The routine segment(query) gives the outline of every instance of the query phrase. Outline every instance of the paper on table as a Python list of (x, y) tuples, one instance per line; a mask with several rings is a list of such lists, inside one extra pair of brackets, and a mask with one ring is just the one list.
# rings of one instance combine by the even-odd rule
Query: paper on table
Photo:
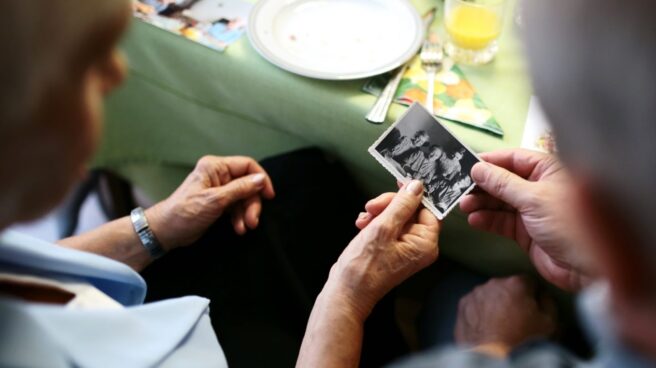
[(245, 33), (247, 20), (252, 4), (241, 0), (201, 0), (197, 1), (183, 0), (133, 0), (134, 16), (146, 22), (222, 52), (229, 45), (237, 40)]
[(557, 150), (555, 139), (551, 126), (546, 117), (538, 99), (534, 95), (530, 101), (529, 109), (522, 140), (521, 147), (524, 148), (549, 153), (555, 153)]

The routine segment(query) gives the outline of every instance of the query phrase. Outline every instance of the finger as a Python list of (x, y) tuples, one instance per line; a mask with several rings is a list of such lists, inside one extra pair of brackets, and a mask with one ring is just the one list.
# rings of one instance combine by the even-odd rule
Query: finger
[[(410, 242), (408, 243), (423, 244), (421, 243), (429, 244), (435, 248), (435, 253), (437, 256), (438, 250), (438, 241), (440, 228), (440, 224), (434, 215), (427, 210), (422, 210), (418, 213), (416, 222), (406, 225), (401, 239)], [(430, 223), (428, 224), (420, 223), (423, 221)]]
[(243, 203), (245, 210), (244, 221), (247, 227), (252, 230), (258, 226), (259, 222), (259, 218), (261, 213), (262, 205), (261, 199), (259, 195), (255, 195), (246, 199)]
[(357, 228), (361, 230), (365, 228), (372, 221), (374, 217), (369, 213), (365, 212), (361, 212), (356, 220), (355, 224)]
[(550, 162), (553, 160), (553, 156), (546, 154), (523, 149), (506, 149), (491, 152), (483, 153), (479, 155), (480, 158), (492, 164), (506, 169), (514, 173), (523, 178), (528, 178), (535, 170), (537, 166), (544, 162)]
[(379, 216), (374, 220), (390, 227), (394, 236), (398, 236), (403, 227), (411, 218), (415, 214), (421, 203), (423, 191), (423, 186), (421, 182), (417, 180), (412, 180), (403, 187), (394, 197), (391, 202)]
[(475, 229), (489, 232), (503, 236), (513, 240), (525, 251), (527, 251), (531, 241), (531, 238), (522, 222), (518, 221), (516, 212), (511, 212), (500, 210), (480, 210), (469, 214), (468, 219), (468, 223)]
[(427, 209), (424, 208), (419, 211), (417, 218), (417, 222), (416, 223), (426, 227), (431, 231), (437, 233), (441, 230), (442, 223), (438, 220), (436, 216)]
[(223, 185), (231, 181), (232, 179), (229, 168), (222, 157), (207, 155), (198, 160), (194, 171), (202, 174), (200, 175), (192, 175), (188, 177), (192, 180), (202, 180), (209, 179), (209, 186), (214, 187)]
[(374, 216), (378, 216), (391, 202), (396, 194), (397, 193), (385, 193), (371, 200), (365, 204), (365, 208), (367, 212)]
[(216, 199), (220, 207), (225, 208), (239, 201), (258, 195), (266, 186), (266, 175), (261, 173), (242, 177), (231, 181), (223, 186), (213, 188), (209, 189), (215, 191)]
[(468, 222), (470, 226), (478, 230), (489, 232), (513, 239), (515, 234), (516, 226), (516, 216), (514, 213), (503, 211), (481, 210), (469, 214), (468, 218)]
[(529, 297), (535, 300), (537, 305), (536, 293), (537, 287), (535, 280), (533, 278), (526, 275), (515, 275), (503, 279), (502, 282), (508, 287), (512, 290), (519, 293), (523, 296)]
[(468, 213), (474, 212), (480, 210), (494, 210), (513, 211), (514, 209), (506, 203), (494, 197), (487, 193), (483, 192), (469, 194), (463, 197), (460, 203), (460, 208), (463, 212)]
[(526, 206), (530, 200), (530, 196), (532, 191), (531, 183), (504, 168), (487, 163), (478, 163), (472, 167), (471, 175), (477, 185), (486, 192), (495, 197), (507, 203), (515, 208), (520, 209)]
[(367, 226), (390, 204), (396, 193), (385, 193), (369, 201), (365, 206), (366, 212), (361, 213), (356, 221), (356, 227), (362, 230)]
[(271, 179), (263, 168), (252, 158), (243, 156), (231, 156), (222, 158), (228, 167), (233, 178), (238, 178), (246, 175), (259, 174), (264, 174), (266, 177), (265, 184), (263, 192), (263, 196), (268, 199), (272, 199), (275, 195), (275, 193)]
[(244, 219), (245, 212), (244, 207), (242, 203), (238, 203), (238, 204), (234, 206), (231, 212), (231, 219), (233, 227), (235, 231), (238, 235), (244, 235), (247, 231)]

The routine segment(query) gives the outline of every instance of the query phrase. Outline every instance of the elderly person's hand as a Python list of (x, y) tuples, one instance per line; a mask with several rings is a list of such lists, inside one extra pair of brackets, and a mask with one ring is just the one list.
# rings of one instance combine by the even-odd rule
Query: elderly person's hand
[(231, 212), (234, 229), (239, 234), (243, 234), (249, 229), (254, 229), (258, 226), (262, 205), (261, 198), (270, 199), (274, 197), (274, 190), (270, 179), (262, 167), (253, 159), (246, 157), (226, 157), (206, 156), (199, 160), (194, 170), (171, 196), (146, 211), (152, 229), (166, 250), (181, 246), (189, 245), (202, 236), (206, 229), (227, 211)]
[(435, 261), (438, 254), (438, 236), (440, 225), (435, 216), (425, 209), (420, 209), (423, 187), (420, 181), (412, 181), (395, 193), (386, 194), (371, 202), (368, 206), (374, 213), (361, 214), (356, 223), (362, 230), (345, 249), (330, 272), (329, 278), (315, 304), (309, 321), (296, 367), (358, 367), (364, 322), (377, 302), (394, 287), (412, 275)]
[(481, 158), (488, 162), (475, 164), (470, 175), (481, 190), (468, 195), (461, 200), (460, 208), (468, 214), (468, 221), (474, 228), (499, 234), (514, 240), (526, 251), (539, 273), (547, 280), (557, 286), (566, 290), (580, 290), (590, 279), (584, 272), (587, 261), (581, 255), (581, 249), (573, 246), (575, 230), (563, 209), (568, 201), (569, 178), (559, 162), (554, 156), (525, 150), (515, 149), (481, 154)]
[(500, 357), (504, 357), (517, 346), (532, 338), (550, 336), (555, 330), (555, 308), (552, 300), (544, 298), (537, 300), (534, 282), (523, 276), (512, 276), (514, 277), (493, 279), (478, 287), (460, 300), (455, 331), (455, 337), (458, 344), (467, 346), (481, 352)]
[(356, 225), (363, 230), (355, 237), (344, 251), (331, 271), (331, 278), (341, 284), (359, 306), (366, 310), (372, 308), (386, 293), (412, 275), (435, 261), (438, 254), (438, 243), (439, 223), (435, 216), (425, 209), (420, 209), (423, 187), (420, 181), (412, 181), (400, 189), (398, 193), (387, 193), (369, 202), (366, 207), (371, 211), (356, 220)]

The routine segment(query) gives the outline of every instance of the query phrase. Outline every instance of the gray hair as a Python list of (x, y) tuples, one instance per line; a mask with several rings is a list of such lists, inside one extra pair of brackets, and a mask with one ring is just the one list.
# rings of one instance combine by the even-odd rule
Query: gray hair
[(4, 2), (0, 14), (0, 22), (5, 30), (0, 33), (0, 47), (3, 51), (3, 55), (0, 59), (0, 137), (9, 130), (30, 121), (31, 116), (40, 105), (47, 89), (62, 79), (72, 77), (67, 74), (74, 55), (80, 51), (95, 26), (109, 23), (117, 16), (118, 12), (126, 9), (129, 0), (14, 0)]
[(531, 0), (526, 9), (525, 22), (527, 28), (526, 45), (531, 64), (535, 89), (555, 129), (561, 157), (571, 168), (583, 170), (595, 180), (601, 193), (635, 226), (643, 254), (656, 261), (656, 251), (648, 246), (656, 245), (656, 226), (653, 222), (656, 206), (654, 187), (656, 176), (656, 19), (656, 3), (652, 0)]

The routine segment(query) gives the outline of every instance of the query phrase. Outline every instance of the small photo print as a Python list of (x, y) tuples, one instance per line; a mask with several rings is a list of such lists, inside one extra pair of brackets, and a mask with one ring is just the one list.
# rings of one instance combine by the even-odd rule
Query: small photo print
[(369, 148), (369, 152), (389, 171), (401, 182), (406, 182), (412, 179), (421, 180), (424, 184), (425, 193), (422, 203), (441, 220), (454, 208), (462, 197), (474, 188), (474, 184), (470, 174), (472, 166), (480, 160), (420, 104), (414, 103), (398, 121), (394, 124)]
[(241, 0), (133, 0), (133, 12), (134, 16), (146, 22), (211, 48), (222, 51), (241, 37), (246, 31), (246, 22), (253, 3)]

